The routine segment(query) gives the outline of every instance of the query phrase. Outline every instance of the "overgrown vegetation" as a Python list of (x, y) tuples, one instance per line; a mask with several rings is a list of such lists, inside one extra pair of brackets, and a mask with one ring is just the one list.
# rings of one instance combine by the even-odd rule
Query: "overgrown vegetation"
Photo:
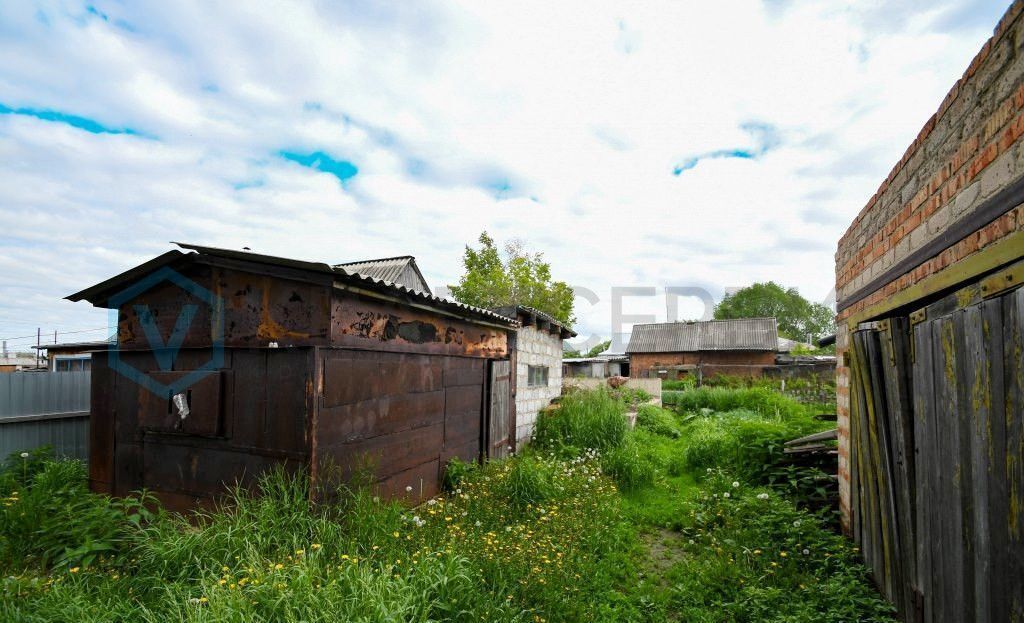
[[(223, 508), (189, 517), (142, 511), (141, 499), (115, 500), (87, 493), (81, 465), (34, 455), (13, 457), (0, 474), (0, 619), (23, 621), (614, 621), (637, 622), (686, 621), (884, 621), (890, 611), (871, 586), (851, 544), (828, 529), (824, 518), (795, 504), (786, 486), (766, 485), (765, 465), (774, 461), (764, 442), (818, 425), (805, 407), (765, 390), (692, 390), (680, 412), (641, 405), (635, 430), (627, 430), (624, 400), (607, 390), (572, 393), (538, 419), (533, 445), (519, 456), (482, 466), (454, 461), (448, 468), (444, 493), (413, 510), (377, 499), (371, 490), (338, 490), (331, 504), (311, 505), (306, 477), (277, 471), (263, 476), (256, 494), (234, 489)], [(77, 548), (88, 543), (105, 545), (89, 554)]]

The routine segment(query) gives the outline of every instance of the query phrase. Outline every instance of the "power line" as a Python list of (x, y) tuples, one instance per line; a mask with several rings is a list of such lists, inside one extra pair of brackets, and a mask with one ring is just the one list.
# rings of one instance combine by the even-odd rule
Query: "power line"
[[(97, 327), (99, 328), (65, 331), (56, 330), (57, 333), (61, 335), (76, 334), (92, 332), (111, 329), (109, 327)], [(0, 340), (12, 341), (26, 339), (30, 338), (34, 340), (38, 336), (35, 334), (32, 335), (0, 338)]]

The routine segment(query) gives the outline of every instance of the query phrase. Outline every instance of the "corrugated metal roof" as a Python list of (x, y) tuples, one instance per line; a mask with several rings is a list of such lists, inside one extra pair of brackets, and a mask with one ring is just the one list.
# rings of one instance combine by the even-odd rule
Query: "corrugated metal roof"
[(690, 352), (730, 350), (750, 350), (775, 351), (778, 346), (777, 324), (775, 318), (752, 318), (748, 319), (720, 320), (634, 325), (626, 353)]
[[(366, 260), (336, 264), (335, 268), (341, 267), (350, 272), (354, 272), (363, 276), (382, 280), (388, 282), (398, 284), (430, 294), (430, 289), (418, 267), (413, 256), (397, 256), (395, 257)], [(412, 268), (412, 274), (408, 273), (408, 268)]]
[(519, 325), (517, 320), (480, 308), (443, 298), (379, 279), (364, 276), (341, 267), (333, 267), (327, 264), (265, 255), (244, 251), (225, 249), (175, 242), (179, 247), (196, 252), (185, 254), (174, 250), (91, 287), (66, 297), (71, 301), (87, 300), (97, 306), (106, 307), (109, 296), (127, 287), (129, 283), (162, 266), (202, 255), (212, 256), (333, 275), (336, 282), (361, 287), (386, 294), (403, 296), (410, 300), (447, 311), (464, 313), (468, 316), (484, 320), (491, 320), (506, 326), (515, 327)]

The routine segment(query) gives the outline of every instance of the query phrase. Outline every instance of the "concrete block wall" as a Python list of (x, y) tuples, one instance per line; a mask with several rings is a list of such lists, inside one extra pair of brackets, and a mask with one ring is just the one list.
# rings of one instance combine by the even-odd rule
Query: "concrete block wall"
[[(559, 334), (541, 330), (532, 326), (527, 326), (518, 330), (516, 352), (517, 359), (516, 382), (516, 433), (517, 445), (529, 441), (539, 411), (561, 394), (562, 382), (562, 340)], [(548, 367), (548, 384), (541, 387), (530, 387), (528, 381), (528, 369), (530, 365)]]
[[(951, 224), (979, 209), (984, 201), (1024, 175), (1024, 43), (1023, 0), (1012, 3), (985, 44), (878, 189), (841, 238), (836, 255), (836, 289), (839, 305), (886, 271), (943, 233)], [(1017, 206), (996, 220), (948, 246), (938, 254), (880, 286), (837, 314), (837, 407), (839, 435), (840, 504), (845, 527), (849, 525), (849, 439), (850, 379), (844, 356), (849, 346), (847, 319), (941, 271), (1015, 232), (1024, 230), (1024, 206)]]

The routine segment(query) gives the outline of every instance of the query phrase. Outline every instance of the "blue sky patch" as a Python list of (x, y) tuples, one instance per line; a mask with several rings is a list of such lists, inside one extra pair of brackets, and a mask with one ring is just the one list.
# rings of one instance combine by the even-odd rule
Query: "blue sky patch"
[(766, 153), (780, 144), (781, 140), (775, 127), (770, 124), (761, 122), (745, 122), (740, 127), (754, 139), (755, 147), (749, 148), (719, 149), (686, 158), (673, 168), (673, 175), (678, 176), (688, 170), (695, 168), (700, 161), (708, 159), (721, 159), (725, 158), (746, 159), (754, 159)]
[(54, 110), (29, 108), (12, 108), (0, 103), (0, 114), (7, 114), (34, 117), (46, 121), (61, 123), (95, 134), (123, 134), (141, 136), (139, 132), (129, 128), (115, 128), (106, 126), (95, 120)]
[(344, 184), (358, 173), (358, 168), (353, 163), (343, 160), (336, 160), (329, 155), (322, 151), (317, 151), (307, 154), (289, 151), (282, 151), (278, 154), (283, 158), (309, 168), (333, 175)]

